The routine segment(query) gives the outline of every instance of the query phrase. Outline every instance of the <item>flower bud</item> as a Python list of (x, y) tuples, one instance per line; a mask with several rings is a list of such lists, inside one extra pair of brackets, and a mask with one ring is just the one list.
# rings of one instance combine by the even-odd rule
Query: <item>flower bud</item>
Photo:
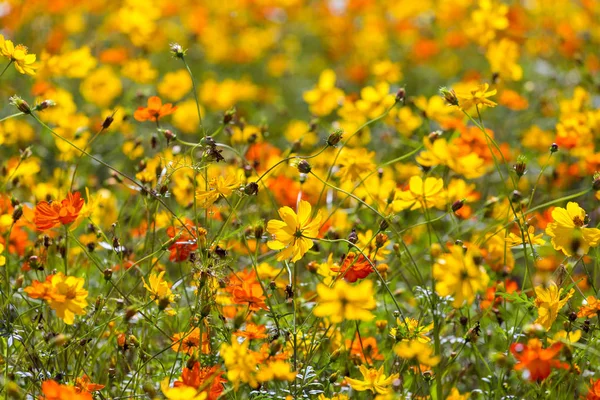
[(348, 237), (348, 241), (353, 244), (356, 244), (358, 241), (358, 237), (356, 231), (357, 230), (353, 228), (349, 236)]
[(452, 89), (448, 89), (442, 86), (439, 90), (441, 95), (445, 100), (448, 104), (455, 106), (459, 105), (458, 99), (454, 90)]
[(301, 160), (298, 164), (297, 169), (298, 167), (298, 171), (302, 173), (307, 174), (311, 171), (312, 168), (310, 164), (307, 160)]
[(105, 130), (109, 128), (113, 122), (114, 120), (113, 114), (106, 117), (102, 124), (102, 129)]
[(520, 156), (517, 158), (517, 162), (513, 167), (513, 168), (518, 177), (519, 177), (523, 176), (526, 172), (526, 159), (524, 156)]
[(456, 213), (458, 211), (464, 206), (465, 200), (465, 199), (455, 201), (452, 205), (452, 211)]
[(34, 108), (35, 111), (42, 111), (50, 107), (52, 107), (56, 106), (56, 102), (54, 100), (50, 100), (48, 99), (36, 104), (36, 106)]
[(186, 53), (186, 50), (183, 49), (182, 46), (177, 43), (173, 43), (171, 44), (170, 45), (170, 50), (173, 56), (174, 57), (183, 59)]
[(335, 129), (329, 136), (327, 140), (327, 145), (332, 147), (337, 145), (340, 141), (342, 137), (343, 133), (343, 130), (339, 129)]
[(17, 222), (22, 216), (23, 214), (23, 210), (21, 206), (19, 205), (14, 208), (12, 215), (13, 224)]
[(109, 268), (108, 268), (103, 271), (104, 279), (107, 282), (111, 280), (113, 274), (113, 270)]
[(555, 143), (553, 143), (550, 148), (550, 152), (553, 153), (557, 152), (559, 148), (557, 144)]
[(405, 101), (404, 100), (406, 95), (406, 92), (404, 88), (399, 88), (396, 94), (396, 95), (395, 99), (396, 103)]
[(388, 235), (381, 233), (380, 233), (376, 235), (375, 240), (375, 244), (377, 248), (379, 248), (383, 247), (388, 240)]
[(256, 195), (258, 192), (258, 188), (259, 190), (258, 184), (255, 182), (249, 182), (244, 188), (244, 193), (247, 195), (251, 196), (252, 195)]
[(593, 183), (592, 185), (593, 189), (597, 191), (600, 190), (600, 173), (596, 172), (593, 177)]
[(15, 95), (9, 98), (9, 100), (10, 104), (15, 106), (18, 109), (25, 114), (31, 114), (31, 109), (28, 103), (20, 97), (16, 95)]

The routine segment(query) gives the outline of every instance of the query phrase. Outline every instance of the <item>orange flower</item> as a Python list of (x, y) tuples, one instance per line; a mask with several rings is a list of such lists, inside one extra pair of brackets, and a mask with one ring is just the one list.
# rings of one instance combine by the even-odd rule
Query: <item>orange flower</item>
[(383, 355), (379, 353), (377, 344), (377, 340), (373, 337), (361, 338), (357, 333), (354, 340), (346, 339), (346, 347), (349, 348), (350, 354), (353, 359), (355, 358), (359, 360), (363, 363), (373, 364), (373, 360), (382, 360), (384, 359)]
[(245, 272), (239, 273), (231, 279), (230, 285), (226, 290), (232, 294), (232, 301), (237, 304), (248, 304), (248, 309), (251, 311), (256, 311), (262, 308), (263, 309), (268, 310), (265, 300), (266, 300), (262, 287), (256, 278), (256, 273), (252, 271), (250, 272)]
[(65, 225), (72, 223), (76, 220), (84, 204), (84, 200), (81, 198), (81, 194), (77, 192), (73, 194), (69, 192), (66, 199), (63, 199), (60, 203), (54, 202), (49, 203), (45, 201), (38, 203), (35, 208), (35, 213), (34, 222), (38, 230), (42, 231), (51, 229), (60, 224)]
[(184, 367), (180, 380), (174, 381), (174, 387), (186, 386), (195, 388), (196, 389), (209, 389), (207, 400), (216, 400), (221, 395), (224, 390), (223, 383), (227, 381), (221, 377), (223, 372), (218, 365), (210, 367), (200, 367), (200, 363), (196, 362), (191, 369)]
[(253, 323), (247, 323), (244, 331), (238, 331), (233, 333), (233, 335), (246, 338), (250, 340), (257, 339), (263, 339), (269, 337), (266, 333), (266, 326), (262, 325), (257, 325)]
[(577, 314), (578, 318), (588, 317), (596, 315), (600, 312), (600, 301), (596, 297), (592, 296), (588, 296), (586, 299), (586, 304), (581, 306)]
[(90, 378), (86, 375), (84, 374), (81, 378), (77, 378), (75, 384), (76, 392), (80, 393), (83, 392), (87, 392), (89, 393), (103, 389), (105, 385), (98, 384), (91, 382)]
[(54, 290), (51, 283), (52, 275), (48, 275), (45, 282), (40, 282), (36, 280), (33, 281), (32, 284), (24, 289), (24, 292), (28, 294), (28, 296), (35, 299), (39, 299), (49, 301), (53, 300)]
[(153, 96), (148, 99), (148, 107), (139, 107), (134, 113), (134, 118), (139, 121), (157, 121), (161, 118), (168, 115), (173, 114), (178, 107), (173, 107), (172, 103), (167, 103), (163, 105), (161, 100), (158, 96)]
[(542, 344), (539, 339), (535, 338), (529, 340), (527, 345), (519, 343), (513, 343), (510, 349), (514, 356), (520, 362), (514, 366), (514, 370), (527, 370), (529, 381), (541, 381), (545, 379), (550, 375), (552, 368), (559, 368), (568, 369), (569, 365), (553, 359), (560, 351), (564, 345), (560, 342), (556, 342), (546, 349), (542, 348)]
[(331, 270), (335, 272), (339, 272), (341, 277), (347, 281), (352, 283), (358, 281), (356, 280), (366, 278), (373, 270), (371, 264), (367, 258), (361, 254), (360, 254), (356, 260), (356, 253), (350, 251), (340, 267), (331, 267)]
[[(172, 340), (173, 341), (172, 348), (174, 351), (179, 352), (183, 351), (187, 353), (187, 354), (191, 354), (195, 351), (200, 348), (200, 328), (194, 328), (190, 333), (183, 332), (177, 333), (173, 335)], [(206, 329), (202, 332), (202, 353), (207, 354), (210, 352), (210, 341)]]
[[(200, 227), (195, 227), (191, 220), (187, 220), (186, 225), (187, 229), (181, 227), (178, 231), (175, 227), (169, 227), (166, 232), (169, 237), (173, 238), (177, 237), (177, 240), (169, 247), (170, 255), (169, 260), (175, 262), (188, 261), (190, 254), (198, 249), (198, 240), (203, 240), (206, 235), (206, 230)], [(190, 234), (190, 232), (196, 234), (194, 235)]]
[(42, 391), (43, 395), (38, 398), (41, 400), (63, 400), (67, 399), (72, 400), (94, 400), (91, 394), (87, 392), (83, 392), (79, 393), (74, 386), (62, 385), (53, 380), (47, 380), (42, 383)]
[(501, 296), (495, 296), (499, 288), (501, 293), (502, 292), (510, 294), (516, 292), (518, 289), (518, 283), (512, 280), (508, 279), (503, 283), (499, 282), (492, 286), (487, 289), (484, 299), (481, 300), (480, 306), (481, 310), (486, 310), (496, 306), (502, 303), (503, 297)]
[(600, 379), (595, 380), (597, 381), (590, 380), (590, 384), (591, 386), (586, 397), (586, 400), (600, 400)]

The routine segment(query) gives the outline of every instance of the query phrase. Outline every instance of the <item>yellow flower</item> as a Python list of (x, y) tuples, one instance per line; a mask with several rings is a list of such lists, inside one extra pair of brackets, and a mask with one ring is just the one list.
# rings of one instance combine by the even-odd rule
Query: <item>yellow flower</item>
[(178, 71), (167, 73), (157, 87), (159, 95), (163, 98), (165, 98), (171, 101), (178, 101), (192, 89), (192, 82), (188, 72), (183, 69), (178, 70)]
[(573, 345), (571, 344), (576, 343), (582, 338), (582, 330), (577, 330), (568, 332), (564, 330), (561, 330), (554, 335), (552, 339), (548, 339), (548, 344), (552, 344), (558, 341), (564, 343), (568, 346)]
[(363, 376), (363, 380), (348, 378), (346, 380), (355, 391), (365, 391), (369, 390), (374, 393), (381, 394), (388, 394), (390, 387), (394, 380), (398, 379), (399, 374), (394, 374), (388, 377), (384, 373), (384, 367), (382, 366), (377, 370), (373, 368), (370, 369), (363, 365), (358, 368)]
[(551, 242), (555, 250), (561, 251), (567, 256), (587, 254), (590, 247), (596, 247), (600, 241), (600, 230), (596, 228), (587, 228), (586, 219), (586, 212), (576, 202), (569, 202), (566, 208), (557, 207), (553, 209), (552, 214), (554, 221), (547, 226), (545, 232), (552, 238)]
[(221, 197), (229, 197), (240, 185), (240, 183), (235, 175), (232, 174), (225, 177), (221, 175), (216, 178), (209, 179), (209, 191), (199, 190), (196, 191), (196, 199), (200, 202), (200, 206), (206, 208), (210, 207), (214, 203)]
[(14, 65), (18, 72), (32, 76), (36, 75), (35, 69), (37, 68), (34, 64), (36, 60), (36, 54), (28, 54), (28, 50), (27, 47), (20, 44), (15, 46), (11, 40), (5, 40), (4, 36), (0, 34), (0, 54), (8, 58)]
[(403, 322), (399, 319), (397, 319), (397, 327), (393, 328), (390, 328), (390, 336), (397, 340), (407, 341), (412, 340), (416, 340), (422, 343), (427, 343), (432, 340), (426, 335), (433, 327), (433, 323), (426, 325), (420, 325), (418, 320), (409, 317)]
[(5, 249), (4, 245), (0, 243), (0, 266), (4, 266), (6, 262), (6, 257), (1, 253), (3, 253)]
[(169, 387), (169, 378), (165, 378), (160, 384), (161, 390), (166, 398), (170, 400), (205, 400), (208, 396), (206, 392), (198, 392), (198, 390), (192, 386), (182, 385), (175, 387)]
[(152, 65), (149, 60), (145, 59), (134, 59), (127, 62), (122, 68), (121, 72), (123, 76), (128, 78), (137, 83), (146, 84), (153, 83), (156, 78), (158, 74), (158, 71), (152, 67)]
[(381, 82), (373, 87), (369, 86), (362, 89), (361, 92), (361, 99), (357, 100), (355, 105), (358, 112), (362, 114), (367, 119), (372, 119), (381, 115), (395, 103), (395, 96), (389, 93), (391, 88), (387, 82)]
[[(182, 132), (190, 134), (199, 131), (200, 127), (197, 106), (195, 100), (191, 99), (177, 104), (177, 109), (172, 118), (172, 124)], [(203, 117), (205, 114), (203, 108), (200, 106), (200, 112)]]
[(334, 396), (330, 398), (326, 397), (322, 394), (321, 393), (317, 399), (318, 400), (349, 400), (348, 396), (341, 394), (334, 395)]
[(290, 365), (282, 360), (276, 360), (271, 362), (266, 365), (260, 367), (257, 375), (257, 379), (261, 382), (266, 382), (275, 380), (280, 381), (292, 381), (296, 378), (297, 372), (290, 371)]
[(471, 250), (465, 252), (461, 246), (456, 245), (451, 247), (451, 253), (443, 254), (435, 263), (433, 269), (433, 276), (436, 281), (435, 290), (441, 296), (453, 296), (454, 298), (452, 305), (456, 308), (461, 307), (464, 303), (471, 304), (475, 299), (475, 295), (479, 292), (485, 291), (489, 282), (489, 277), (484, 268), (476, 263)]
[(432, 367), (438, 364), (440, 360), (440, 356), (433, 356), (434, 351), (430, 345), (417, 340), (412, 340), (410, 341), (402, 341), (395, 345), (393, 350), (400, 358), (416, 360), (421, 364)]
[(171, 290), (171, 285), (167, 281), (163, 280), (164, 274), (165, 276), (165, 271), (163, 271), (158, 274), (154, 273), (151, 274), (148, 280), (149, 284), (142, 278), (144, 287), (156, 301), (157, 305), (161, 299), (168, 299), (170, 303), (174, 300), (174, 296)]
[(452, 388), (450, 395), (446, 397), (446, 400), (468, 400), (470, 397), (470, 393), (462, 394), (461, 395), (457, 388)]
[(412, 210), (423, 208), (429, 208), (433, 207), (442, 208), (446, 205), (447, 197), (443, 188), (443, 181), (441, 178), (429, 177), (424, 180), (419, 176), (413, 176), (409, 181), (409, 190), (396, 192), (395, 198), (392, 204), (395, 212), (410, 208)]
[(403, 75), (400, 69), (400, 65), (389, 60), (385, 60), (374, 63), (372, 67), (372, 72), (378, 81), (385, 81), (391, 83), (397, 82), (402, 79)]
[(318, 304), (313, 310), (314, 315), (318, 317), (328, 317), (332, 323), (338, 323), (344, 320), (354, 320), (369, 321), (375, 317), (371, 312), (376, 306), (373, 290), (372, 282), (368, 280), (363, 280), (360, 284), (353, 286), (342, 280), (338, 280), (332, 288), (322, 284), (317, 285)]
[(317, 116), (325, 116), (330, 114), (334, 109), (338, 107), (338, 103), (342, 99), (344, 94), (342, 90), (335, 87), (336, 75), (333, 70), (327, 69), (321, 73), (317, 86), (303, 94), (304, 100), (309, 104), (309, 108), (312, 113)]
[(372, 171), (376, 167), (372, 160), (376, 152), (370, 152), (363, 148), (351, 149), (353, 148), (345, 148), (340, 152), (339, 163), (339, 170), (337, 174), (343, 182), (346, 181), (355, 181), (359, 179), (361, 175)]
[(310, 130), (309, 124), (303, 121), (297, 120), (293, 120), (288, 124), (284, 133), (285, 138), (291, 143), (299, 141), (303, 146), (308, 147), (314, 146), (318, 141), (318, 137), (315, 132)]
[(52, 276), (50, 283), (52, 288), (52, 294), (49, 303), (50, 307), (56, 311), (57, 316), (63, 320), (66, 324), (71, 325), (74, 321), (74, 315), (85, 315), (84, 309), (87, 305), (87, 301), (88, 291), (83, 288), (85, 280), (83, 278), (79, 278), (72, 276), (66, 276), (60, 272)]
[(298, 206), (298, 215), (291, 208), (286, 206), (279, 209), (279, 215), (282, 220), (270, 220), (267, 225), (267, 231), (275, 238), (267, 243), (268, 247), (273, 250), (284, 250), (277, 256), (279, 261), (291, 258), (292, 263), (298, 260), (313, 246), (313, 242), (312, 238), (317, 238), (319, 227), (321, 223), (321, 215), (320, 210), (312, 220), (310, 218), (312, 209), (311, 205), (307, 201), (301, 200)]
[(122, 93), (122, 85), (118, 76), (114, 73), (110, 67), (101, 67), (87, 76), (82, 82), (80, 86), (80, 91), (84, 98), (88, 101), (95, 104), (100, 107), (109, 107), (114, 99)]
[(227, 376), (230, 382), (232, 382), (236, 391), (238, 390), (240, 382), (247, 383), (253, 387), (258, 387), (258, 381), (256, 376), (257, 368), (257, 361), (255, 353), (248, 349), (249, 341), (245, 341), (241, 344), (233, 337), (231, 344), (223, 343), (220, 348), (220, 353), (223, 360), (228, 371)]
[(508, 39), (504, 38), (497, 42), (490, 43), (486, 54), (492, 73), (497, 74), (502, 79), (510, 81), (517, 81), (521, 80), (523, 73), (522, 67), (518, 64), (519, 52), (519, 48), (518, 44)]
[[(537, 235), (535, 233), (535, 227), (531, 225), (527, 228), (527, 232), (523, 232), (524, 239), (526, 244), (539, 245), (544, 245), (546, 241), (542, 239), (543, 234), (541, 233)], [(516, 234), (511, 231), (508, 236), (505, 240), (509, 246), (521, 246), (523, 243), (523, 238), (520, 233)]]
[(456, 95), (458, 99), (459, 103), (459, 107), (464, 110), (467, 110), (474, 106), (480, 105), (485, 106), (494, 107), (498, 104), (490, 100), (487, 98), (496, 94), (498, 90), (494, 89), (488, 92), (489, 84), (485, 83), (474, 87), (476, 88), (472, 88), (467, 92), (457, 92)]
[(534, 304), (538, 311), (538, 317), (534, 322), (540, 324), (547, 330), (549, 330), (556, 319), (560, 310), (573, 295), (574, 293), (574, 289), (570, 290), (563, 299), (560, 298), (563, 291), (562, 287), (559, 289), (555, 283), (551, 282), (549, 286), (546, 288), (539, 286), (535, 288), (536, 297)]

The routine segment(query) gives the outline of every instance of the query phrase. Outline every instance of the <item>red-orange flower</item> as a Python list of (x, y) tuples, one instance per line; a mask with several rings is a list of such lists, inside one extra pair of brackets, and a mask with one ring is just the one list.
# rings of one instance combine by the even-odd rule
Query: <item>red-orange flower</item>
[(597, 381), (590, 380), (590, 384), (591, 386), (586, 397), (586, 400), (600, 400), (600, 379), (595, 380)]
[(250, 340), (267, 338), (268, 336), (266, 332), (266, 325), (257, 325), (253, 323), (247, 323), (244, 331), (237, 331), (233, 333), (233, 335), (246, 338)]
[(344, 259), (343, 264), (339, 267), (331, 267), (331, 270), (335, 272), (339, 272), (342, 277), (347, 281), (352, 283), (358, 281), (356, 280), (365, 278), (374, 271), (368, 258), (361, 254), (360, 254), (356, 260), (356, 253), (350, 252)]
[(47, 380), (42, 383), (42, 391), (43, 395), (38, 398), (41, 400), (63, 400), (67, 399), (72, 400), (94, 400), (91, 394), (87, 392), (77, 392), (76, 388), (72, 386), (65, 385), (61, 385), (53, 380)]
[(257, 279), (255, 271), (247, 272), (243, 271), (232, 277), (230, 284), (226, 290), (232, 294), (232, 301), (236, 304), (247, 304), (250, 311), (256, 311), (262, 308), (262, 309), (269, 310), (265, 302), (266, 299), (262, 287)]
[(85, 392), (89, 393), (103, 389), (106, 385), (97, 384), (92, 382), (88, 376), (84, 374), (81, 378), (77, 378), (75, 384), (75, 389), (77, 393)]
[(519, 343), (513, 343), (510, 349), (512, 353), (519, 362), (514, 368), (516, 370), (527, 370), (529, 381), (541, 381), (547, 378), (552, 371), (552, 368), (558, 368), (569, 369), (569, 364), (558, 361), (553, 358), (559, 353), (563, 346), (561, 342), (556, 342), (546, 349), (542, 348), (542, 344), (539, 339), (535, 338), (529, 340), (527, 345)]
[(354, 340), (346, 339), (346, 347), (349, 348), (350, 354), (352, 358), (355, 358), (361, 361), (361, 363), (373, 364), (373, 360), (383, 360), (384, 356), (380, 354), (378, 349), (377, 340), (373, 337), (361, 338), (357, 333)]
[(188, 261), (190, 254), (198, 249), (198, 240), (203, 241), (207, 233), (205, 229), (195, 227), (190, 219), (186, 223), (186, 228), (181, 228), (177, 229), (174, 227), (169, 227), (166, 232), (169, 237), (173, 238), (177, 237), (177, 239), (169, 248), (170, 254), (169, 261), (178, 262)]
[[(201, 345), (200, 342), (200, 328), (195, 328), (190, 332), (182, 332), (174, 334), (172, 338), (173, 343), (172, 345), (172, 349), (177, 352), (186, 352), (187, 354), (191, 354), (197, 350), (199, 350)], [(202, 347), (201, 349), (202, 353), (207, 354), (210, 352), (210, 342), (206, 328), (202, 333)]]
[(51, 229), (61, 224), (64, 225), (70, 224), (76, 220), (84, 204), (84, 202), (79, 192), (71, 193), (69, 192), (66, 199), (63, 199), (60, 203), (56, 202), (50, 202), (43, 201), (37, 204), (35, 210), (34, 222), (37, 229), (41, 231)]
[(148, 107), (139, 107), (134, 113), (134, 118), (139, 121), (157, 121), (161, 118), (170, 114), (174, 113), (177, 108), (172, 105), (172, 103), (167, 103), (163, 105), (161, 100), (158, 96), (153, 96), (148, 99)]
[(174, 387), (186, 386), (204, 390), (205, 392), (208, 388), (208, 395), (207, 400), (216, 400), (221, 395), (224, 390), (223, 383), (227, 381), (221, 377), (223, 372), (218, 365), (210, 367), (200, 367), (200, 363), (196, 362), (191, 369), (184, 367), (182, 373), (181, 380), (174, 381)]

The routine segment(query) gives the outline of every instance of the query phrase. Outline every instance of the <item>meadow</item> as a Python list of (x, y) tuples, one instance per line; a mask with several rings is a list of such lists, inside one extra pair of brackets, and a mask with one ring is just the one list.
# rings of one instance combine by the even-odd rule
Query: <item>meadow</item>
[(0, 13), (0, 398), (33, 400), (148, 399), (192, 400), (241, 399), (389, 400), (394, 399), (600, 399), (600, 264), (600, 123), (600, 2), (593, 0), (211, 0), (81, 1), (1, 0)]

